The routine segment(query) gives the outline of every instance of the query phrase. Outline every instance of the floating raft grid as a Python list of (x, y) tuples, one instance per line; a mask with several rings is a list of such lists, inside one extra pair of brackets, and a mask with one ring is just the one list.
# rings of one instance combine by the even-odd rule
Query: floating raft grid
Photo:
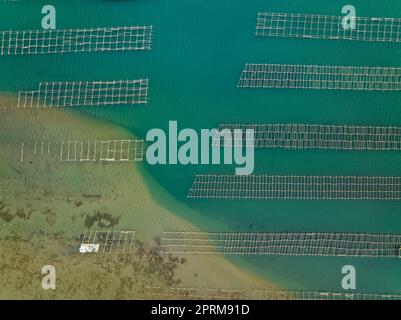
[(110, 140), (90, 141), (74, 140), (61, 143), (60, 154), (60, 161), (75, 162), (94, 162), (98, 161), (105, 162), (120, 162), (139, 161), (143, 161), (144, 151), (144, 140)]
[(269, 175), (250, 175), (246, 176), (236, 175), (211, 174), (209, 175), (196, 175), (196, 178), (189, 192), (188, 198), (221, 199), (282, 199), (305, 200), (401, 200), (401, 177), (377, 177), (355, 176), (291, 176)]
[(100, 81), (88, 82), (90, 81), (68, 82), (40, 82), (38, 91), (23, 91), (18, 93), (18, 108), (63, 107), (90, 106), (117, 105), (125, 105), (146, 104), (148, 100), (148, 79), (139, 79), (141, 80)]
[(246, 64), (239, 81), (238, 87), (243, 88), (280, 88), (303, 89), (349, 90), (384, 91), (397, 91), (401, 90), (401, 68), (381, 67), (332, 66), (302, 65), (259, 64)]
[(122, 162), (143, 161), (144, 155), (144, 140), (131, 140), (127, 139), (121, 140), (72, 140), (57, 142), (51, 142), (44, 138), (33, 142), (25, 141), (19, 145), (17, 144), (9, 150), (9, 154), (18, 152), (20, 162), (30, 160), (34, 157), (48, 157), (59, 158), (60, 161), (71, 162)]
[(168, 288), (168, 289), (160, 287), (146, 287), (146, 292), (151, 295), (166, 297), (175, 297), (185, 299), (202, 299), (225, 300), (243, 300), (247, 299), (256, 300), (401, 300), (401, 295), (393, 294), (357, 293), (341, 292), (307, 291), (294, 291), (272, 290), (243, 290), (215, 288), (190, 288), (182, 287)]
[(341, 233), (218, 233), (196, 232), (164, 232), (161, 239), (161, 248), (164, 253), (214, 254), (235, 255), (279, 255), (302, 256), (334, 256), (367, 257), (394, 258), (399, 257), (399, 250), (401, 246), (401, 235), (363, 234)]
[(110, 230), (104, 231), (90, 230), (86, 230), (83, 236), (82, 240), (82, 244), (99, 244), (99, 253), (129, 253), (133, 251), (135, 231), (124, 231)]
[(242, 137), (233, 136), (233, 141), (222, 141), (219, 135), (214, 136), (212, 144), (214, 146), (222, 145), (227, 146), (243, 146), (247, 138), (245, 132), (250, 129), (254, 130), (254, 146), (260, 148), (312, 149), (310, 148), (322, 149), (345, 150), (401, 150), (401, 127), (384, 127), (362, 126), (313, 125), (305, 124), (221, 124), (219, 127), (219, 133), (226, 128), (232, 132), (235, 130), (242, 130)]
[(40, 30), (6, 31), (0, 32), (0, 44), (1, 46), (0, 55), (20, 55), (43, 54), (55, 54), (102, 51), (100, 52), (115, 51), (125, 51), (150, 50), (152, 42), (152, 26), (131, 26), (129, 27), (116, 27), (60, 30)]
[(260, 12), (257, 17), (256, 28), (256, 35), (259, 36), (318, 39), (329, 40), (351, 40), (375, 42), (401, 42), (401, 18), (396, 18), (354, 17), (355, 24), (355, 28), (344, 29), (342, 22), (345, 16), (338, 16), (291, 13), (278, 13)]

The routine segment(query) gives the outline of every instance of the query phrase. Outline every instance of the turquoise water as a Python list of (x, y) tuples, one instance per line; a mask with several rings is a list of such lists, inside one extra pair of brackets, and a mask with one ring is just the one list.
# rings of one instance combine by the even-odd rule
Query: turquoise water
[[(195, 129), (216, 127), (219, 123), (236, 122), (291, 122), (324, 124), (401, 125), (401, 93), (288, 90), (237, 90), (236, 85), (245, 63), (263, 63), (392, 66), (401, 66), (401, 44), (261, 38), (253, 37), (257, 11), (296, 12), (327, 14), (340, 14), (343, 1), (305, 1), (180, 0), (95, 1), (55, 0), (51, 3), (57, 7), (57, 28), (154, 24), (154, 42), (152, 52), (4, 57), (0, 61), (0, 90), (5, 91), (32, 90), (39, 81), (132, 79), (150, 77), (150, 102), (148, 106), (104, 108), (79, 108), (81, 112), (117, 123), (141, 137), (152, 127), (167, 128), (168, 120), (177, 120), (180, 128), (190, 127)], [(401, 233), (401, 207), (399, 202), (325, 201), (263, 201), (187, 200), (186, 195), (196, 173), (233, 172), (233, 167), (181, 166), (146, 166), (146, 170), (173, 196), (199, 212), (204, 219), (196, 221), (203, 230), (212, 231), (217, 221), (231, 231), (321, 231)], [(297, 257), (268, 257), (232, 258), (236, 263), (287, 288), (317, 290), (340, 290), (341, 267), (346, 264), (353, 264), (357, 270), (357, 287), (360, 292), (401, 292), (401, 260)], [(315, 175), (401, 175), (401, 152), (360, 152), (257, 150), (255, 173)], [(41, 8), (48, 1), (23, 1), (0, 4), (0, 30), (40, 28)], [(354, 0), (353, 4), (360, 16), (401, 16), (401, 1)], [(180, 216), (192, 221), (187, 212), (176, 212)], [(164, 199), (158, 199), (163, 205), (170, 206)]]

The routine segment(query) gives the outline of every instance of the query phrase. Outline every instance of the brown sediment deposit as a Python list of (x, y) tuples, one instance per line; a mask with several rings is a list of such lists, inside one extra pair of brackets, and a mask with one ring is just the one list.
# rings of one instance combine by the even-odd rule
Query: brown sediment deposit
[[(180, 260), (172, 256), (163, 257), (156, 246), (147, 250), (141, 242), (136, 241), (132, 253), (116, 255), (112, 254), (99, 255), (95, 254), (82, 255), (74, 251), (60, 253), (60, 248), (73, 248), (77, 245), (76, 241), (68, 239), (61, 234), (53, 235), (37, 235), (27, 238), (11, 236), (0, 241), (0, 269), (2, 273), (8, 275), (0, 277), (0, 298), (23, 299), (135, 299), (147, 297), (146, 286), (153, 284), (167, 288), (180, 285), (181, 281), (176, 276), (176, 271), (180, 264)], [(40, 285), (42, 276), (41, 269), (45, 265), (54, 265), (57, 271), (57, 283), (56, 290), (43, 290)]]

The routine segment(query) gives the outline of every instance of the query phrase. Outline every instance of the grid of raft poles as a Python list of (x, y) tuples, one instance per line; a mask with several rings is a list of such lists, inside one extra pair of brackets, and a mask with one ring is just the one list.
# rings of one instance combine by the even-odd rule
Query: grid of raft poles
[(246, 290), (206, 288), (191, 288), (175, 287), (166, 289), (162, 287), (148, 287), (146, 289), (146, 293), (153, 295), (164, 297), (177, 297), (182, 298), (226, 300), (243, 300), (247, 299), (256, 300), (401, 300), (401, 295), (393, 294), (367, 293), (332, 292), (326, 291), (312, 291), (278, 290)]
[(121, 105), (147, 104), (148, 100), (148, 91), (149, 79), (140, 79), (138, 80), (123, 80), (101, 81), (55, 82), (40, 82), (37, 90), (31, 91), (20, 91), (18, 94), (18, 108), (65, 107), (90, 106)]
[(125, 51), (151, 50), (152, 40), (152, 26), (128, 26), (126, 27), (113, 27), (97, 28), (75, 29), (51, 30), (38, 30), (4, 31), (0, 32), (0, 55), (21, 55), (44, 54), (56, 54), (86, 52)]
[(99, 253), (129, 253), (133, 251), (135, 238), (135, 231), (106, 230), (86, 230), (82, 238), (82, 245), (95, 244), (99, 245)]
[[(174, 248), (179, 251), (186, 248), (201, 250), (193, 253), (212, 253), (218, 251), (227, 254), (278, 254), (301, 255), (329, 255), (391, 257), (398, 256), (401, 244), (401, 237), (392, 235), (346, 234), (321, 233), (309, 234), (294, 234), (275, 233), (266, 234), (238, 233), (234, 234), (216, 233), (168, 233), (164, 232), (162, 242), (163, 249)], [(57, 30), (4, 31), (0, 33), (1, 55), (133, 50), (150, 50), (152, 27), (120, 27), (91, 29)], [(337, 39), (399, 42), (400, 19), (380, 18), (356, 18), (357, 29), (345, 31), (341, 25), (342, 17), (311, 15), (258, 13), (257, 35), (329, 39)], [(303, 66), (280, 66), (289, 68), (283, 71), (274, 71), (285, 79), (270, 79), (265, 77), (269, 72), (262, 67), (270, 65), (250, 65), (246, 66), (262, 66), (260, 70), (253, 70), (252, 80), (242, 74), (239, 86), (246, 87), (246, 81), (260, 81), (259, 73), (264, 73), (263, 88), (266, 80), (277, 82), (286, 82), (288, 87), (301, 88), (324, 89), (373, 90), (400, 90), (400, 69), (390, 68)], [(141, 87), (139, 91), (145, 91), (146, 99), (139, 93), (140, 98), (134, 99), (135, 94), (129, 95), (123, 81), (99, 82), (41, 83), (38, 91), (20, 92), (23, 107), (35, 106), (67, 106), (147, 103), (147, 80), (134, 80), (146, 82), (146, 91)], [(86, 231), (83, 237), (83, 243), (101, 243), (102, 252), (128, 252), (132, 247), (135, 232), (109, 231)], [(370, 299), (386, 299), (390, 295), (310, 292), (263, 292), (264, 296), (272, 298), (285, 295), (295, 299), (343, 298)], [(399, 177), (313, 177), (318, 178), (378, 179), (386, 181), (381, 186), (384, 190), (344, 190), (344, 192), (396, 192), (399, 198)], [(351, 143), (351, 149), (365, 148), (372, 143), (374, 149), (382, 149), (380, 143), (391, 145), (398, 142), (397, 147), (383, 147), (399, 149), (399, 141), (380, 141), (362, 140), (363, 147), (357, 147), (359, 140), (350, 138), (342, 140), (346, 132), (333, 142)], [(75, 150), (73, 157), (68, 156), (66, 161), (77, 161), (77, 148), (81, 147), (81, 161), (92, 159), (83, 155), (85, 141), (69, 141), (67, 145)], [(316, 134), (324, 136), (320, 139), (314, 138), (314, 132), (298, 132), (313, 137), (304, 140), (319, 141), (336, 134), (329, 131)], [(362, 186), (356, 182), (339, 183), (343, 185), (364, 187), (369, 186), (376, 188), (372, 182), (365, 181)], [(289, 140), (292, 133), (284, 130), (277, 134), (285, 137), (284, 141)], [(375, 136), (381, 133), (348, 133), (359, 136)], [(307, 181), (291, 183), (297, 185), (314, 185)], [(107, 154), (119, 152), (114, 149), (107, 147)], [(397, 191), (387, 190), (387, 186), (397, 186)], [(319, 182), (318, 185), (336, 185), (336, 183)], [(108, 146), (112, 143), (117, 140), (106, 141)], [(106, 155), (103, 159), (116, 159)], [(312, 87), (302, 87), (310, 82)], [(292, 177), (289, 178), (313, 178), (312, 177)], [(209, 246), (210, 241), (216, 245)]]
[(144, 153), (144, 140), (107, 140), (91, 141), (71, 140), (66, 142), (62, 141), (60, 149), (60, 161), (75, 162), (92, 162), (99, 161), (116, 162), (143, 161)]
[(401, 177), (349, 176), (306, 176), (284, 175), (249, 175), (245, 176), (237, 175), (211, 174), (197, 175), (194, 182), (189, 191), (188, 198), (213, 199), (272, 199), (307, 200), (401, 200)]
[(214, 254), (235, 255), (275, 255), (310, 256), (340, 256), (386, 258), (395, 258), (400, 257), (401, 241), (401, 235), (369, 234), (337, 233), (230, 233), (187, 232), (163, 232), (161, 239), (161, 248), (162, 252), (167, 253)]
[[(219, 124), (219, 132), (213, 137), (212, 146), (233, 146), (240, 147), (246, 145), (246, 140), (249, 139), (246, 135), (246, 130), (253, 130), (254, 133), (253, 140), (254, 147), (261, 148), (311, 149), (355, 150), (401, 150), (401, 127), (350, 126), (346, 125), (328, 125), (306, 124)], [(234, 136), (233, 140), (224, 140), (221, 134), (222, 130), (229, 130), (231, 134), (236, 130), (242, 130), (242, 136)]]
[(253, 64), (247, 63), (243, 70), (238, 83), (239, 88), (279, 88), (299, 89), (344, 90), (385, 91), (401, 91), (401, 68), (387, 67), (368, 67), (346, 66), (297, 65), (271, 64)]
[(372, 17), (352, 17), (355, 28), (344, 28), (343, 25), (344, 16), (339, 16), (312, 14), (288, 13), (281, 13), (261, 12), (257, 14), (256, 30), (255, 34), (258, 36), (295, 38), (304, 38), (328, 40), (350, 40), (374, 42), (401, 42), (401, 18)]
[(17, 154), (21, 162), (37, 157), (48, 157), (59, 158), (60, 161), (73, 162), (118, 162), (143, 161), (144, 155), (144, 140), (121, 139), (87, 140), (63, 140), (59, 142), (50, 141), (43, 137), (41, 140), (29, 141), (24, 141), (19, 144), (8, 145), (9, 154)]

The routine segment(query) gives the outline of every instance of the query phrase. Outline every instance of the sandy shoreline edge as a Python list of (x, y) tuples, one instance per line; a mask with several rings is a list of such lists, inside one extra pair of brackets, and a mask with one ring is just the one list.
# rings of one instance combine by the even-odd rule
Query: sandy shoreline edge
[[(188, 210), (189, 215), (197, 215), (193, 210), (178, 202), (159, 186), (145, 170), (142, 163), (127, 164), (61, 163), (52, 154), (44, 158), (34, 157), (31, 163), (27, 161), (18, 162), (20, 151), (17, 146), (23, 141), (39, 140), (45, 137), (48, 141), (102, 139), (136, 139), (132, 134), (117, 126), (70, 110), (51, 108), (43, 109), (17, 110), (5, 107), (16, 105), (14, 96), (7, 95), (0, 99), (1, 125), (3, 132), (0, 144), (7, 146), (12, 153), (0, 153), (3, 183), (7, 176), (7, 203), (10, 207), (18, 208), (24, 203), (36, 212), (53, 212), (53, 214), (34, 214), (27, 220), (16, 218), (9, 223), (1, 223), (0, 235), (7, 235), (12, 231), (25, 233), (41, 231), (45, 233), (63, 232), (67, 235), (76, 236), (84, 232), (85, 226), (85, 217), (96, 212), (107, 213), (118, 219), (117, 229), (137, 230), (137, 238), (145, 243), (151, 243), (153, 238), (163, 231), (179, 230), (198, 231), (197, 227), (178, 217), (173, 212), (157, 203), (151, 192), (156, 192), (171, 204), (171, 208), (178, 207), (182, 210)], [(181, 279), (183, 287), (200, 288), (218, 288), (242, 290), (258, 289), (263, 290), (277, 289), (275, 285), (240, 268), (220, 255), (206, 256), (193, 256), (185, 256), (187, 262), (177, 270), (177, 277)], [(21, 172), (32, 180), (32, 186), (21, 186), (16, 177), (16, 171)], [(95, 201), (77, 200), (84, 192), (102, 194), (102, 198)], [(35, 188), (35, 197), (26, 196), (26, 188)], [(50, 177), (56, 178), (51, 187), (47, 186)], [(41, 188), (51, 190), (45, 195), (41, 192)], [(84, 202), (78, 206), (76, 201)], [(41, 198), (37, 199), (38, 192)], [(4, 290), (0, 296), (4, 296)]]

